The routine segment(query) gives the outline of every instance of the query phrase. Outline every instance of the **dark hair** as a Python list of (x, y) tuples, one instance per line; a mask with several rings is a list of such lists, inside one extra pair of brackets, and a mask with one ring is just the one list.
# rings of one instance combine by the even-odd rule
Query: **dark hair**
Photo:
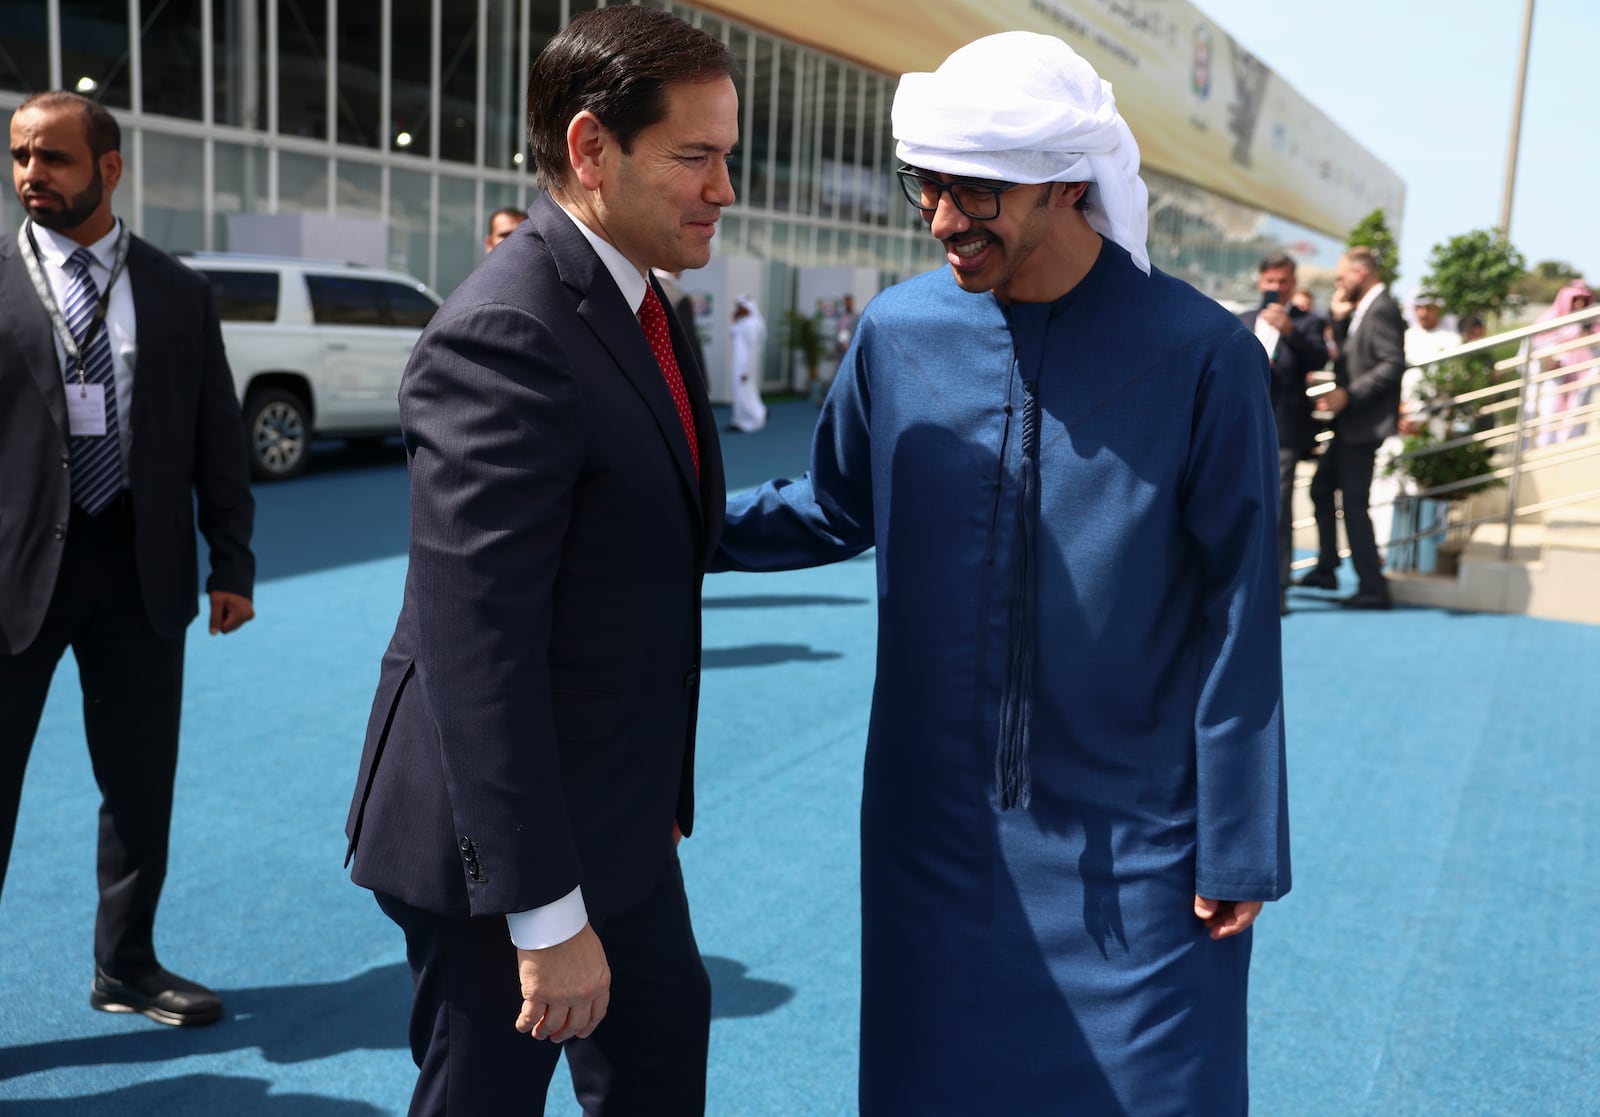
[(521, 208), (513, 206), (506, 206), (498, 209), (489, 215), (486, 228), (491, 231), (497, 219), (503, 216), (511, 217), (519, 223), (527, 218), (527, 211)]
[(109, 152), (120, 152), (120, 127), (113, 115), (100, 103), (72, 91), (56, 90), (36, 93), (29, 96), (17, 107), (17, 113), (31, 108), (46, 111), (75, 107), (84, 115), (85, 133), (92, 156), (96, 159)]
[(1484, 328), (1485, 324), (1483, 319), (1480, 315), (1473, 313), (1459, 315), (1457, 323), (1457, 330), (1462, 336), (1475, 329)]
[(1344, 254), (1345, 259), (1376, 276), (1381, 274), (1376, 255), (1371, 249), (1365, 246), (1354, 246), (1347, 248)]
[(1292, 272), (1296, 271), (1296, 262), (1294, 258), (1286, 253), (1279, 252), (1271, 254), (1262, 259), (1258, 267), (1258, 273), (1263, 274), (1270, 270), (1275, 270), (1287, 267)]
[(545, 189), (559, 189), (565, 184), (568, 162), (566, 136), (569, 123), (580, 112), (589, 111), (615, 136), (624, 154), (629, 152), (638, 133), (666, 118), (666, 88), (673, 83), (697, 83), (738, 77), (737, 63), (724, 44), (665, 11), (628, 4), (611, 4), (577, 16), (545, 46), (532, 64), (528, 85), (528, 133), (536, 170)]

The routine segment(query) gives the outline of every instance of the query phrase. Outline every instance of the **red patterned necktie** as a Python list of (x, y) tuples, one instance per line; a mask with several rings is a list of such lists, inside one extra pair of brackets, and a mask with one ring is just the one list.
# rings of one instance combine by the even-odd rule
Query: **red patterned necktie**
[(674, 401), (691, 452), (697, 479), (699, 475), (699, 460), (698, 445), (691, 406), (682, 375), (673, 350), (665, 311), (653, 287), (647, 285), (645, 297), (639, 312), (640, 321)]

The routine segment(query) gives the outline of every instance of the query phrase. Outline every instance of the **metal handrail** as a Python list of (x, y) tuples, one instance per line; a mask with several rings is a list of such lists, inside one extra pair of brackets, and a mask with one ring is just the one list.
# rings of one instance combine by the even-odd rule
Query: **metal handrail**
[[(1600, 488), (1518, 507), (1521, 478), (1532, 471), (1600, 455), (1600, 441), (1564, 453), (1545, 454), (1530, 464), (1523, 455), (1534, 433), (1567, 430), (1593, 422), (1600, 431), (1600, 401), (1575, 407), (1554, 416), (1530, 414), (1529, 401), (1541, 386), (1580, 372), (1588, 374), (1562, 385), (1562, 392), (1582, 391), (1600, 385), (1600, 357), (1546, 371), (1535, 371), (1544, 360), (1578, 349), (1600, 346), (1600, 334), (1588, 334), (1536, 350), (1529, 339), (1567, 326), (1600, 320), (1600, 304), (1571, 314), (1519, 327), (1444, 350), (1405, 370), (1423, 369), (1495, 350), (1513, 341), (1527, 342), (1516, 356), (1498, 361), (1492, 367), (1497, 373), (1521, 369), (1521, 376), (1430, 404), (1424, 411), (1431, 413), (1462, 404), (1507, 397), (1476, 409), (1481, 416), (1515, 408), (1515, 419), (1509, 423), (1449, 439), (1424, 449), (1405, 452), (1397, 460), (1414, 459), (1481, 442), (1495, 449), (1511, 446), (1511, 461), (1476, 476), (1406, 494), (1411, 500), (1438, 497), (1493, 481), (1507, 482), (1507, 511), (1450, 525), (1451, 532), (1469, 531), (1480, 524), (1503, 520), (1506, 526), (1501, 558), (1510, 558), (1517, 519), (1544, 511), (1600, 499)], [(1391, 548), (1439, 534), (1433, 530), (1388, 540)], [(1336, 385), (1324, 382), (1306, 389), (1313, 398), (1333, 390)], [(1295, 529), (1314, 523), (1314, 518), (1294, 522)], [(1383, 501), (1369, 509), (1390, 507), (1395, 502)], [(1331, 432), (1323, 432), (1318, 441), (1332, 437)], [(1309, 565), (1303, 560), (1294, 567)]]
[[(1441, 406), (1471, 402), (1496, 395), (1518, 390), (1524, 383), (1524, 377), (1519, 376), (1479, 389), (1464, 393), (1445, 402)], [(1574, 364), (1535, 374), (1530, 382), (1537, 385), (1581, 371), (1600, 368), (1600, 357)], [(1499, 370), (1518, 367), (1534, 361), (1541, 361), (1546, 357), (1586, 346), (1570, 345), (1539, 351), (1527, 357), (1520, 356), (1497, 363), (1494, 367)], [(1600, 345), (1600, 335), (1586, 339), (1576, 339), (1581, 341), (1587, 340), (1588, 346)], [(1439, 362), (1429, 361), (1429, 365)], [(1591, 382), (1587, 379), (1581, 383)]]
[(1600, 318), (1600, 302), (1595, 305), (1558, 318), (1514, 328), (1445, 350), (1429, 358), (1425, 364), (1440, 363), (1496, 349), (1510, 341), (1518, 341), (1537, 334), (1547, 333), (1571, 324), (1576, 324)]
[(1600, 358), (1547, 370), (1537, 367), (1552, 356), (1600, 345), (1600, 335), (1587, 334), (1537, 350), (1530, 339), (1567, 326), (1600, 320), (1600, 304), (1558, 318), (1530, 324), (1445, 350), (1406, 370), (1424, 369), (1500, 348), (1510, 341), (1526, 341), (1521, 354), (1494, 363), (1496, 373), (1521, 368), (1520, 377), (1432, 404), (1425, 411), (1437, 411), (1461, 404), (1515, 395), (1479, 409), (1479, 414), (1490, 414), (1516, 407), (1513, 423), (1455, 438), (1401, 455), (1402, 460), (1420, 458), (1476, 443), (1511, 447), (1511, 462), (1479, 475), (1410, 493), (1414, 499), (1424, 499), (1476, 487), (1491, 480), (1507, 482), (1507, 506), (1504, 513), (1481, 517), (1457, 526), (1463, 530), (1502, 518), (1506, 524), (1501, 558), (1510, 559), (1517, 518), (1553, 507), (1584, 502), (1600, 494), (1600, 490), (1523, 507), (1518, 505), (1522, 477), (1531, 470), (1600, 455), (1600, 443), (1563, 454), (1549, 455), (1530, 466), (1523, 461), (1531, 431), (1544, 433), (1575, 430), (1600, 414), (1600, 406), (1584, 404), (1553, 416), (1539, 416), (1529, 405), (1538, 388), (1578, 373), (1590, 374), (1562, 384), (1562, 392), (1582, 391), (1600, 382)]

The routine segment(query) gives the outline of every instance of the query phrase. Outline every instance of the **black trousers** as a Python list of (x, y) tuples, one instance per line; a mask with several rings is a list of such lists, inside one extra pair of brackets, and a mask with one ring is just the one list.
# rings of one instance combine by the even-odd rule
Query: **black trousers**
[(1293, 497), (1297, 463), (1302, 455), (1296, 449), (1280, 447), (1279, 470), (1279, 506), (1278, 533), (1280, 589), (1288, 587), (1291, 583), (1293, 548)]
[(1310, 489), (1319, 537), (1318, 570), (1334, 571), (1339, 565), (1335, 493), (1339, 495), (1343, 510), (1345, 533), (1361, 592), (1387, 596), (1388, 590), (1383, 574), (1368, 505), (1378, 443), (1350, 444), (1335, 436), (1319, 460)]
[(613, 982), (607, 1016), (590, 1036), (556, 1045), (516, 1031), (514, 1024), (522, 1006), (516, 955), (503, 915), (454, 920), (427, 913), (381, 893), (378, 905), (405, 933), (415, 991), (408, 1035), (419, 1074), (409, 1111), (410, 1117), (475, 1117), (480, 1114), (542, 1114), (555, 1064), (565, 1050), (576, 1096), (587, 1117), (700, 1117), (704, 1112), (711, 987), (693, 936), (679, 863), (674, 856), (651, 894), (633, 910), (590, 922), (604, 947)]
[(166, 871), (181, 708), (184, 639), (166, 640), (150, 628), (135, 564), (131, 503), (125, 495), (95, 519), (73, 507), (57, 584), (39, 634), (23, 652), (0, 656), (0, 888), (3, 883), (14, 837), (24, 774), (55, 667), (70, 646), (81, 678), (85, 736), (101, 797), (97, 864), (99, 892), (94, 941), (95, 961), (113, 977), (134, 978), (157, 967), (152, 928)]

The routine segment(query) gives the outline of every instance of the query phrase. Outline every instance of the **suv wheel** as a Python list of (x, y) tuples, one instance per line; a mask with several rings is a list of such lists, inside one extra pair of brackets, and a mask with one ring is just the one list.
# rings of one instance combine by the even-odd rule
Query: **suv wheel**
[(246, 401), (244, 415), (252, 476), (259, 480), (281, 480), (293, 477), (302, 472), (308, 463), (311, 426), (308, 417), (309, 408), (301, 397), (285, 389), (265, 389), (251, 394)]

